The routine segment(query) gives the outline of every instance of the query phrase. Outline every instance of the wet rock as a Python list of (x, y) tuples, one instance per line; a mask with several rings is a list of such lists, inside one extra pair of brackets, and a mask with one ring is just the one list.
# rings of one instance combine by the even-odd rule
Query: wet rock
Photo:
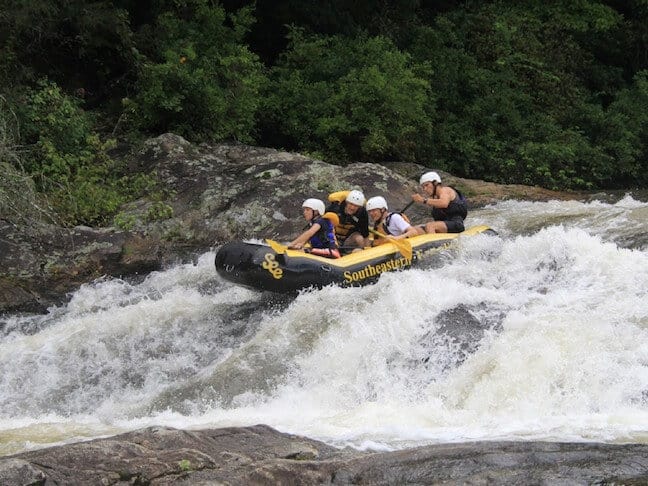
[(111, 228), (99, 229), (84, 227), (65, 229), (51, 225), (42, 228), (37, 235), (26, 235), (18, 226), (2, 225), (0, 231), (0, 312), (42, 312), (52, 305), (64, 302), (68, 294), (83, 284), (106, 275), (119, 277), (149, 272), (161, 268), (161, 263), (155, 238), (146, 238)]
[(347, 449), (337, 449), (318, 441), (279, 432), (267, 426), (184, 431), (161, 427), (153, 427), (112, 437), (28, 452), (0, 459), (0, 483), (16, 485), (41, 484), (146, 484), (155, 485), (178, 484), (269, 484), (574, 484), (645, 484), (648, 479), (648, 444), (627, 444), (516, 442), (483, 442), (433, 445), (391, 452), (364, 452)]
[(40, 469), (28, 462), (20, 459), (9, 459), (4, 461), (0, 461), (0, 484), (5, 485), (33, 485), (44, 484), (46, 479), (46, 474)]

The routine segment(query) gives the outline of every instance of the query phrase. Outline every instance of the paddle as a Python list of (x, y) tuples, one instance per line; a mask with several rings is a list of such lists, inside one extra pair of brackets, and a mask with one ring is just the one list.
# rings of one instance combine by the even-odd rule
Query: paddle
[(414, 200), (412, 200), (399, 212), (402, 213), (403, 213), (410, 207), (414, 204)]
[(401, 253), (406, 259), (411, 260), (412, 258), (412, 247), (410, 242), (406, 240), (402, 240), (396, 239), (391, 236), (387, 235), (373, 229), (369, 228), (370, 232), (379, 237), (387, 239), (396, 246)]

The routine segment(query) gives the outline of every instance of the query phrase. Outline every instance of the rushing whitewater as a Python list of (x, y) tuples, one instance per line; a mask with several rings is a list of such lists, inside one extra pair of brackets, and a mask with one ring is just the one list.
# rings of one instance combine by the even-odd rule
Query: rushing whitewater
[(627, 196), (619, 202), (505, 202), (470, 212), (468, 225), (489, 224), (500, 236), (481, 235), (460, 241), (457, 247), (444, 253), (427, 268), (382, 275), (377, 285), (359, 288), (327, 288), (288, 298), (242, 289), (217, 278), (210, 251), (191, 264), (153, 273), (140, 283), (109, 279), (82, 286), (65, 306), (53, 308), (44, 316), (6, 316), (0, 319), (0, 456), (52, 444), (109, 435), (154, 424), (187, 429), (264, 423), (283, 431), (357, 448), (390, 449), (431, 443), (489, 439), (591, 440), (613, 442), (648, 442), (648, 204)]

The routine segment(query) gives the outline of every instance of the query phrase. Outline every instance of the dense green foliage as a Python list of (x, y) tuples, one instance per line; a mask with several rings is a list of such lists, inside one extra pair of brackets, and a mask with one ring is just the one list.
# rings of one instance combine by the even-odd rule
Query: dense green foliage
[(2, 177), (0, 185), (0, 218), (11, 221), (15, 224), (24, 224), (26, 219), (33, 219), (37, 221), (49, 213), (45, 201), (37, 195), (34, 182), (22, 169), (22, 165), (18, 143), (19, 136), (17, 132), (18, 128), (17, 116), (12, 112), (4, 98), (0, 96), (0, 173)]
[(413, 65), (408, 55), (398, 51), (390, 40), (382, 37), (305, 37), (301, 31), (293, 31), (288, 51), (273, 70), (265, 111), (264, 121), (267, 133), (275, 130), (291, 144), (301, 150), (323, 153), (334, 161), (363, 160), (383, 160), (387, 157), (414, 160), (417, 150), (415, 141), (430, 137), (431, 126), (430, 117), (429, 69), (427, 65)]
[(648, 184), (648, 0), (454, 1), (395, 0), (391, 2), (328, 0), (324, 2), (227, 0), (147, 0), (142, 2), (63, 0), (0, 0), (0, 166), (0, 194), (6, 196), (18, 187), (40, 199), (36, 207), (52, 206), (65, 224), (100, 224), (110, 221), (123, 203), (151, 191), (151, 174), (130, 174), (108, 155), (116, 139), (135, 141), (170, 130), (194, 141), (238, 141), (317, 154), (332, 162), (409, 160), (464, 176), (501, 182), (534, 184), (552, 188), (626, 188)]
[(123, 168), (106, 154), (113, 141), (102, 142), (99, 134), (92, 130), (92, 121), (88, 113), (82, 110), (79, 101), (64, 94), (56, 84), (42, 81), (35, 90), (28, 89), (19, 107), (23, 140), (31, 148), (22, 157), (21, 169), (31, 176), (40, 190), (49, 195), (50, 201), (58, 211), (60, 221), (65, 224), (101, 224), (132, 196), (151, 189), (152, 184), (144, 174), (126, 175)]
[[(433, 77), (433, 87), (439, 100), (437, 140), (431, 140), (430, 151), (438, 156), (442, 164), (462, 174), (487, 174), (491, 180), (542, 185), (548, 187), (590, 187), (614, 183), (613, 160), (606, 160), (607, 154), (591, 140), (589, 133), (583, 129), (583, 116), (589, 118), (605, 108), (584, 85), (595, 80), (587, 71), (596, 69), (590, 53), (573, 40), (575, 31), (591, 38), (613, 29), (619, 22), (619, 15), (602, 6), (594, 11), (572, 11), (573, 4), (563, 7), (558, 3), (541, 9), (514, 7), (502, 8), (502, 4), (490, 4), (474, 12), (458, 11), (438, 17), (435, 27), (421, 27), (412, 46), (415, 56), (433, 63), (439, 74)], [(618, 83), (618, 68), (609, 71)], [(593, 164), (599, 169), (591, 172)]]
[[(248, 8), (228, 18), (222, 8), (210, 6), (205, 0), (194, 0), (160, 13), (153, 26), (152, 35), (155, 49), (150, 58), (143, 62), (139, 79), (135, 111), (140, 129), (149, 133), (173, 132), (190, 138), (219, 140), (234, 139), (250, 141), (260, 100), (260, 88), (263, 81), (262, 66), (256, 55), (252, 54), (243, 43), (243, 37), (252, 21)], [(231, 28), (225, 25), (226, 19), (231, 23)]]

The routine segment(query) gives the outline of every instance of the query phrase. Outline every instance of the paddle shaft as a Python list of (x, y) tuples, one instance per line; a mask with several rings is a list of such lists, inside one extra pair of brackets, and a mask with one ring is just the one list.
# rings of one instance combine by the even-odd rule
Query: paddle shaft
[(412, 200), (399, 212), (403, 213), (404, 212), (414, 204), (414, 200)]

